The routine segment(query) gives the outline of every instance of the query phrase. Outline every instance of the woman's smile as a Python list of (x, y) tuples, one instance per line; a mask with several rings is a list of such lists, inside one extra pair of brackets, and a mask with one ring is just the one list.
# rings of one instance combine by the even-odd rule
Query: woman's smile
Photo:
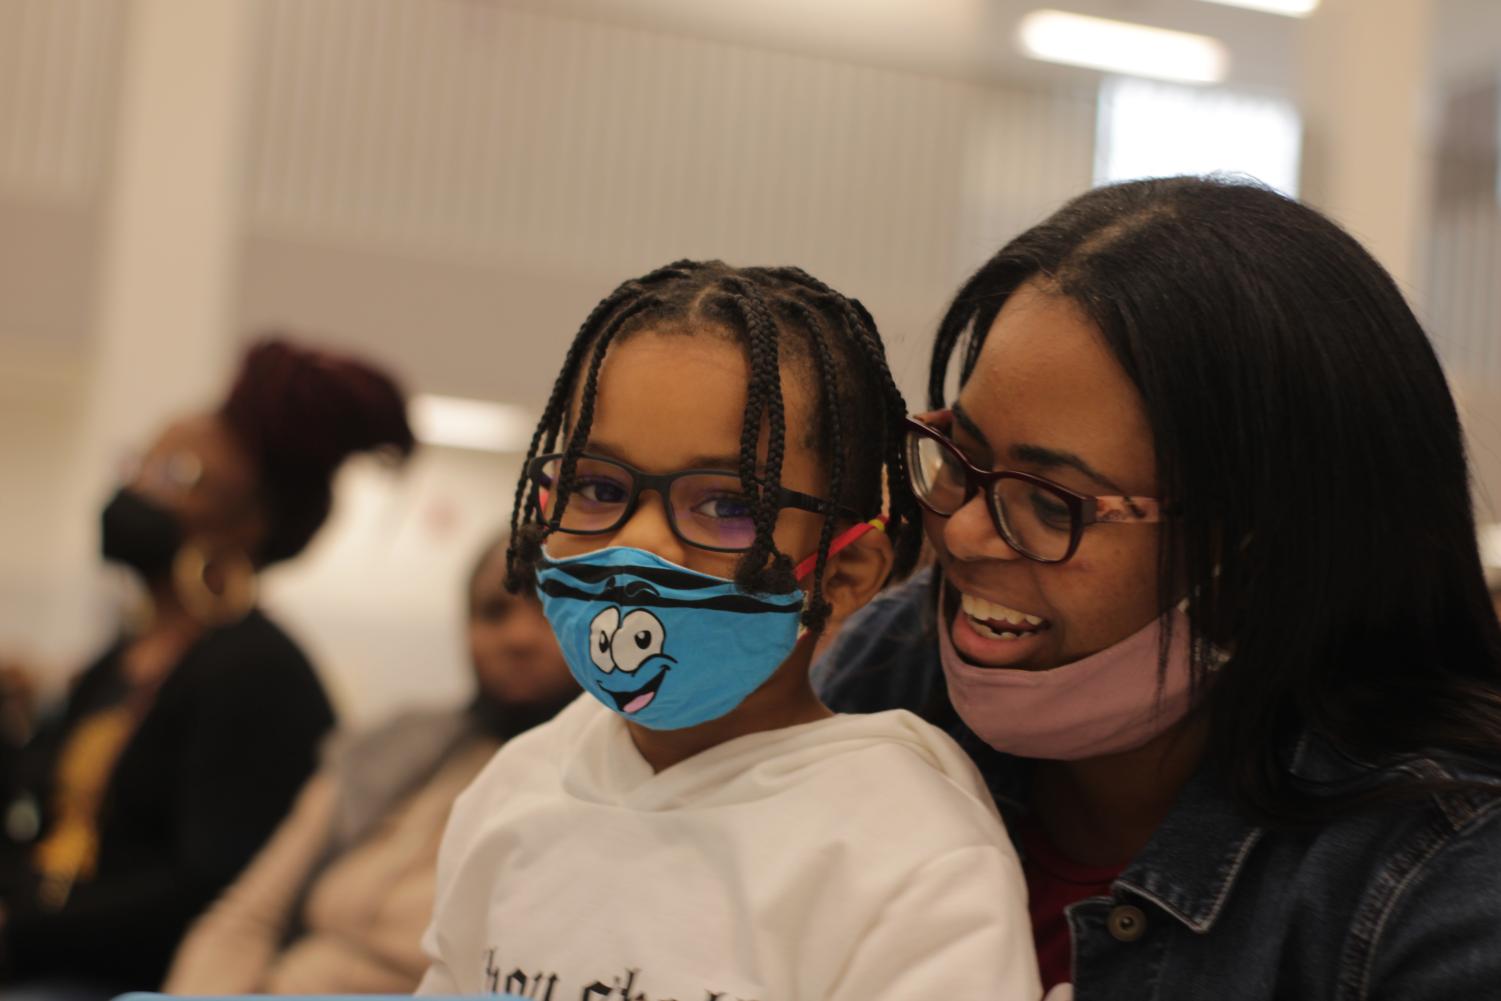
[(979, 666), (1002, 667), (1021, 667), (1034, 660), (1051, 641), (1052, 622), (1041, 616), (1007, 605), (964, 588), (951, 580), (945, 583), (943, 614), (955, 647), (966, 660)]

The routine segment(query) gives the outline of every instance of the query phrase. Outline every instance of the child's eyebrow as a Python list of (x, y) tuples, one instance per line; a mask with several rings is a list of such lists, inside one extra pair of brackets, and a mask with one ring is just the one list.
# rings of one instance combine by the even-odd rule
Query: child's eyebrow
[(701, 456), (695, 457), (686, 464), (684, 468), (723, 470), (738, 473), (740, 464), (740, 455)]

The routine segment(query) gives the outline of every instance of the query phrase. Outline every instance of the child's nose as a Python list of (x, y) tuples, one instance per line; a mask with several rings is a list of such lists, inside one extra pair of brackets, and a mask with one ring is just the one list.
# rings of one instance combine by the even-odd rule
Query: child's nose
[(634, 511), (628, 519), (617, 531), (612, 541), (612, 545), (633, 547), (653, 553), (674, 563), (684, 564), (686, 560), (685, 546), (672, 531), (664, 498), (654, 490), (643, 490)]

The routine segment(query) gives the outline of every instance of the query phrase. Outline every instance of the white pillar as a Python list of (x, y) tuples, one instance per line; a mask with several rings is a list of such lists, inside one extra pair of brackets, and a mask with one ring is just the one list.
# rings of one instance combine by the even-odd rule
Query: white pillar
[(96, 325), (76, 471), (63, 502), (69, 530), (62, 533), (53, 582), (56, 612), (41, 646), (51, 660), (81, 657), (112, 624), (100, 620), (96, 515), (126, 451), (146, 444), (150, 435), (170, 416), (209, 402), (219, 389), (231, 357), (231, 320), (243, 193), (242, 165), (247, 117), (248, 71), (254, 51), (251, 0), (130, 0), (122, 66), (114, 159), (102, 233)]
[(1428, 209), (1430, 166), (1428, 109), (1434, 12), (1432, 0), (1325, 0), (1305, 24), (1300, 55), (1302, 103), (1306, 122), (1304, 197), (1351, 231), (1389, 269), (1411, 301), (1420, 306), (1423, 300), (1421, 254)]

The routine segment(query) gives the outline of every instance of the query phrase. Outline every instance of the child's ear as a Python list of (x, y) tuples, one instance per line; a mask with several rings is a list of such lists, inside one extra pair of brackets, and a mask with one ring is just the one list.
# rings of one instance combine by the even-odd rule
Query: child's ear
[(823, 593), (831, 608), (830, 617), (824, 629), (825, 635), (832, 635), (846, 619), (860, 609), (881, 591), (894, 565), (894, 550), (890, 539), (884, 531), (869, 531), (830, 558), (824, 572)]

